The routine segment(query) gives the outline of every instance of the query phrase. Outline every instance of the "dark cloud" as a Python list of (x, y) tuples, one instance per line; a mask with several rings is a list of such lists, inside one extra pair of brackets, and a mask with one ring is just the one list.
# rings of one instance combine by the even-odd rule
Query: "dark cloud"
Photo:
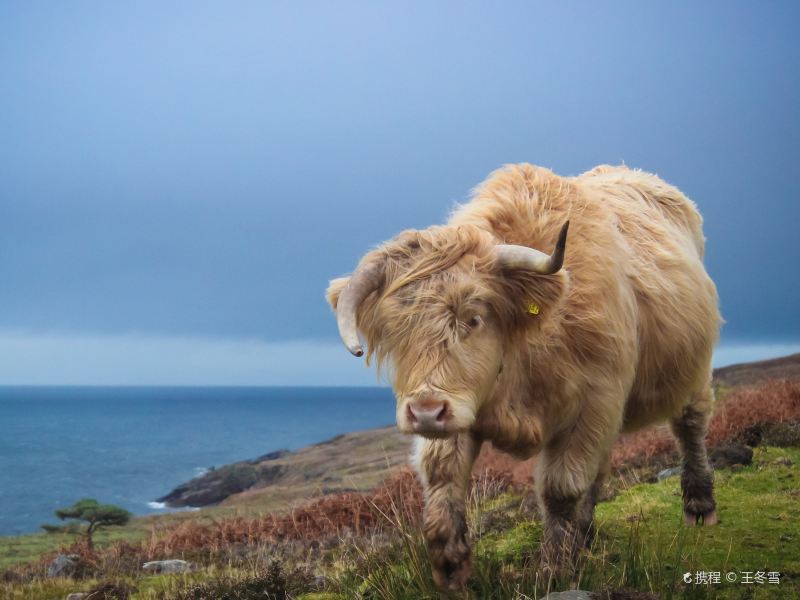
[(328, 278), (351, 270), (364, 250), (403, 229), (442, 221), (451, 207), (493, 169), (506, 162), (529, 161), (572, 175), (600, 163), (620, 163), (655, 171), (693, 197), (705, 215), (709, 269), (719, 286), (730, 339), (797, 339), (798, 253), (794, 232), (800, 216), (795, 173), (800, 155), (798, 4), (695, 3), (586, 5), (401, 3), (252, 3), (226, 4), (4, 4), (0, 14), (0, 330), (100, 334), (186, 335), (336, 341), (335, 325), (322, 298)]

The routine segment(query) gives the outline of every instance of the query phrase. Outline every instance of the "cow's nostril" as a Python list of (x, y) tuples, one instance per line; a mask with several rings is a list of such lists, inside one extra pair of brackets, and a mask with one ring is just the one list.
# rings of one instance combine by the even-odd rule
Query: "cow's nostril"
[(447, 409), (447, 404), (443, 403), (441, 408), (437, 414), (436, 417), (436, 421), (441, 422), (445, 420)]
[(407, 409), (406, 411), (409, 422), (413, 423), (417, 422), (417, 419), (413, 409), (412, 408), (410, 404), (407, 405)]

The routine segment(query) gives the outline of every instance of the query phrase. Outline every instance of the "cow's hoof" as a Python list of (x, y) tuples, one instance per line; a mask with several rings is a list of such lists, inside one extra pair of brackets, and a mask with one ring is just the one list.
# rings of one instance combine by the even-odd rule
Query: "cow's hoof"
[(471, 573), (471, 553), (468, 541), (465, 536), (454, 536), (449, 540), (430, 540), (428, 544), (429, 556), (431, 563), (434, 581), (439, 589), (443, 591), (457, 591), (463, 589), (466, 585)]
[(433, 572), (434, 582), (441, 591), (448, 592), (456, 592), (465, 589), (471, 573), (471, 562), (468, 558), (456, 564), (452, 563), (447, 563), (441, 568), (434, 567)]
[(719, 521), (715, 510), (713, 509), (706, 513), (701, 513), (697, 514), (692, 512), (686, 511), (684, 513), (684, 521), (687, 526), (707, 526), (716, 525)]
[(437, 521), (430, 520), (425, 526), (425, 530), (428, 552), (435, 582), (438, 588), (444, 591), (457, 591), (465, 587), (471, 573), (471, 551), (468, 538), (466, 521), (463, 511), (456, 511), (446, 515), (450, 518)]

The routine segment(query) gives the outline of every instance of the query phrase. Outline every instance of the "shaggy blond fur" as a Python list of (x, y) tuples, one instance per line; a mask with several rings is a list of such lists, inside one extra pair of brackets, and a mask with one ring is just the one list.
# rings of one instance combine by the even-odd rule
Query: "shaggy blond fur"
[[(361, 265), (381, 260), (385, 274), (383, 284), (360, 305), (357, 323), (379, 365), (389, 367), (398, 402), (397, 418), (400, 429), (411, 432), (405, 408), (409, 402), (430, 397), (446, 399), (450, 410), (447, 433), (422, 441), (416, 459), (426, 490), (425, 532), (437, 581), (443, 588), (459, 588), (469, 575), (469, 548), (464, 513), (465, 490), (472, 464), (483, 440), (522, 458), (541, 452), (536, 479), (546, 517), (543, 554), (550, 563), (569, 562), (582, 537), (589, 534), (595, 492), (606, 471), (610, 448), (618, 433), (669, 419), (684, 451), (684, 496), (687, 519), (715, 522), (714, 505), (703, 437), (711, 403), (711, 356), (721, 322), (715, 287), (703, 268), (702, 220), (694, 204), (678, 190), (651, 174), (622, 167), (602, 166), (570, 179), (536, 166), (521, 163), (499, 169), (477, 188), (470, 202), (458, 208), (446, 225), (407, 231), (364, 256)], [(551, 252), (563, 222), (571, 222), (564, 268), (553, 276), (500, 268), (494, 250), (498, 243), (516, 244)], [(327, 296), (334, 309), (347, 278), (332, 281)], [(537, 315), (527, 311), (532, 304), (540, 307)]]

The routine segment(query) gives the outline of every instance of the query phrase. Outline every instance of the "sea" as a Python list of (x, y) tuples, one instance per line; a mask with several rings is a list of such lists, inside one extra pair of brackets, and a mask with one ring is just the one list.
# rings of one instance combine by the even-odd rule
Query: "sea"
[(82, 498), (96, 498), (99, 502), (120, 505), (138, 516), (168, 511), (155, 500), (211, 467), (253, 458), (278, 449), (296, 449), (347, 432), (389, 425), (394, 422), (394, 398), (389, 388), (257, 387), (0, 387), (0, 535), (15, 535), (38, 531), (43, 523), (57, 523), (53, 512)]

